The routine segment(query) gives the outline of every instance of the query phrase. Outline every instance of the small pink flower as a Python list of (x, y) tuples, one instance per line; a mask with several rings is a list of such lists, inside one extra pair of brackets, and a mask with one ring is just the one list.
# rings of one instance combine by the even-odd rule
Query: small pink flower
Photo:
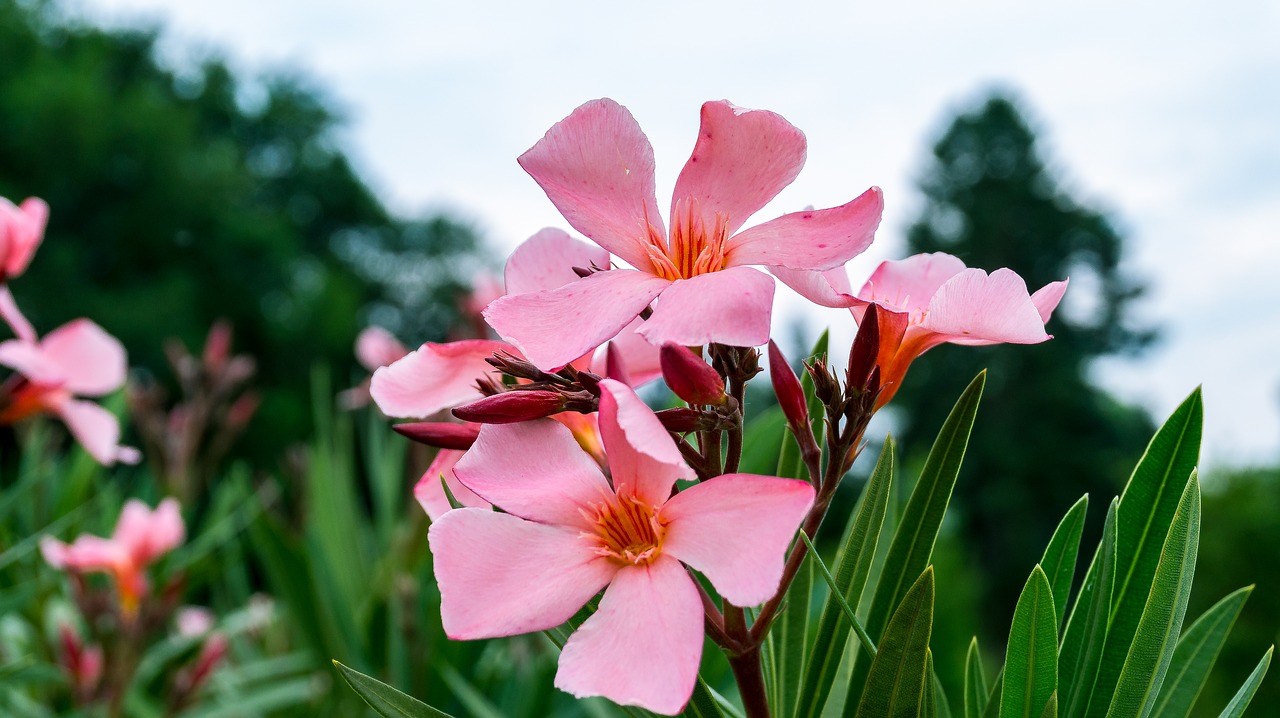
[[(355, 355), (359, 363), (371, 373), (382, 367), (387, 366), (402, 358), (410, 352), (386, 329), (376, 326), (369, 326), (358, 334), (355, 344)], [(359, 385), (342, 392), (338, 398), (340, 405), (347, 409), (356, 409), (367, 405), (370, 400), (370, 380), (366, 379)]]
[(793, 181), (806, 159), (804, 134), (775, 113), (736, 107), (726, 101), (708, 102), (702, 106), (700, 132), (692, 154), (678, 178), (670, 210), (670, 231), (664, 226), (655, 195), (653, 148), (630, 113), (610, 99), (584, 103), (518, 159), (574, 228), (634, 268), (599, 272), (559, 288), (523, 294), (508, 286), (509, 295), (491, 304), (484, 314), (492, 326), (541, 368), (557, 368), (613, 336), (657, 299), (652, 317), (637, 331), (652, 344), (702, 345), (711, 342), (753, 347), (768, 341), (774, 284), (770, 277), (746, 265), (760, 265), (798, 276), (841, 266), (871, 243), (882, 212), (882, 196), (876, 187), (839, 208), (795, 212), (739, 232), (745, 221)]
[(115, 415), (95, 403), (81, 400), (77, 396), (98, 397), (115, 391), (123, 385), (126, 375), (126, 354), (120, 342), (90, 320), (77, 319), (56, 329), (37, 342), (19, 338), (0, 342), (0, 364), (17, 370), (26, 380), (7, 383), (8, 395), (0, 398), (0, 424), (10, 424), (36, 414), (51, 413), (62, 419), (72, 434), (100, 464), (110, 465), (116, 462), (135, 463), (141, 458), (136, 449), (119, 445), (120, 427)]
[(989, 274), (979, 269), (967, 268), (961, 260), (945, 253), (919, 254), (903, 260), (882, 262), (853, 300), (852, 311), (859, 322), (872, 302), (881, 309), (878, 313), (880, 342), (877, 363), (880, 368), (883, 389), (876, 406), (887, 404), (899, 387), (912, 360), (937, 345), (947, 343), (976, 346), (1002, 343), (1033, 344), (1051, 339), (1044, 327), (1066, 290), (1067, 280), (1050, 283), (1030, 295), (1022, 278), (1010, 269), (999, 269)]
[(778, 591), (786, 550), (815, 496), (807, 482), (740, 474), (723, 475), (672, 494), (676, 480), (694, 478), (667, 431), (627, 385), (604, 379), (599, 422), (612, 474), (612, 484), (564, 426), (551, 420), (484, 426), (475, 445), (457, 464), (455, 472), (463, 484), (504, 512), (467, 508), (448, 512), (430, 527), (429, 538), (442, 599), (442, 618), (446, 633), (453, 639), (480, 639), (549, 629), (565, 622), (601, 589), (606, 589), (598, 610), (570, 637), (561, 654), (555, 685), (577, 696), (602, 695), (617, 703), (635, 705), (666, 714), (676, 714), (688, 701), (696, 678), (703, 644), (703, 607), (698, 588), (685, 566), (703, 573), (724, 599), (739, 607), (760, 604)]
[(0, 196), (0, 284), (22, 274), (29, 264), (43, 237), (49, 213), (48, 205), (44, 201), (37, 198), (28, 198), (20, 206), (16, 206), (6, 199)]
[(47, 536), (41, 540), (40, 549), (45, 559), (52, 567), (81, 573), (94, 572), (108, 572), (115, 581), (122, 608), (127, 616), (135, 615), (140, 602), (149, 590), (145, 571), (150, 564), (182, 543), (185, 537), (185, 527), (177, 500), (169, 497), (152, 510), (139, 500), (130, 500), (125, 505), (110, 539), (84, 534), (69, 545)]

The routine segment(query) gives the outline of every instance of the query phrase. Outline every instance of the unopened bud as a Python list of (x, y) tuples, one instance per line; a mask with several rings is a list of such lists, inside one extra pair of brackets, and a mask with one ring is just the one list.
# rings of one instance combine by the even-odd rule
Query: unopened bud
[(803, 425), (808, 425), (809, 419), (808, 407), (801, 384), (781, 351), (771, 339), (768, 344), (770, 377), (774, 391), (789, 424), (794, 428)]
[(665, 381), (677, 396), (688, 403), (698, 405), (720, 405), (726, 401), (724, 381), (713, 368), (686, 347), (668, 342), (660, 348), (660, 364)]
[(850, 350), (846, 376), (846, 385), (850, 391), (861, 391), (865, 388), (871, 372), (877, 363), (879, 347), (878, 315), (881, 311), (878, 304), (871, 304), (865, 311)]
[(398, 424), (391, 427), (398, 433), (415, 442), (442, 449), (467, 450), (475, 441), (479, 432), (479, 427), (473, 424), (462, 424), (447, 422), (419, 422)]
[(679, 407), (654, 412), (664, 428), (670, 431), (683, 434), (708, 428), (707, 424), (701, 411), (685, 407)]
[(466, 405), (455, 408), (451, 413), (460, 420), (478, 423), (498, 424), (515, 423), (549, 416), (564, 411), (567, 403), (566, 397), (560, 392), (544, 390), (514, 390), (486, 397)]

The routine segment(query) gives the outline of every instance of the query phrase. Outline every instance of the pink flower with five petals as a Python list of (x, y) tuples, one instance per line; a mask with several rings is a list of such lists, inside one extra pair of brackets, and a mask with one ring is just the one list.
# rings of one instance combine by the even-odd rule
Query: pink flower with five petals
[(1023, 279), (1010, 269), (1000, 268), (989, 274), (980, 269), (966, 267), (963, 261), (947, 253), (919, 254), (900, 260), (882, 262), (852, 301), (851, 309), (859, 323), (872, 302), (876, 305), (880, 341), (877, 360), (884, 389), (877, 400), (877, 408), (886, 404), (898, 390), (912, 360), (943, 342), (974, 346), (1003, 343), (1034, 344), (1051, 339), (1044, 327), (1067, 289), (1068, 280), (1049, 283), (1030, 295)]
[(739, 232), (745, 221), (793, 181), (806, 159), (804, 135), (776, 113), (738, 108), (724, 100), (703, 104), (698, 141), (677, 181), (666, 229), (656, 203), (653, 148), (630, 113), (609, 98), (584, 103), (518, 159), (574, 228), (634, 268), (600, 272), (558, 288), (522, 294), (513, 292), (489, 305), (484, 314), (489, 323), (539, 367), (556, 369), (613, 336), (657, 299), (657, 307), (638, 332), (653, 345), (672, 343), (691, 346), (711, 342), (752, 347), (768, 341), (774, 285), (772, 278), (746, 265), (779, 268), (784, 282), (800, 281), (810, 273), (840, 267), (871, 244), (884, 205), (876, 187), (844, 205), (830, 209), (795, 212)]
[(484, 426), (475, 444), (454, 470), (464, 484), (504, 512), (467, 508), (447, 512), (429, 530), (445, 632), (453, 639), (479, 639), (546, 630), (564, 623), (602, 588), (605, 592), (597, 610), (570, 636), (560, 656), (556, 686), (579, 697), (596, 695), (666, 714), (678, 713), (691, 696), (703, 648), (703, 606), (697, 585), (685, 566), (701, 572), (727, 602), (740, 606), (758, 605), (776, 594), (783, 572), (784, 554), (814, 499), (813, 487), (802, 481), (734, 473), (713, 478), (672, 495), (676, 480), (695, 476), (654, 414), (624, 383), (604, 380), (599, 425), (611, 468), (612, 484), (561, 424), (548, 420)]

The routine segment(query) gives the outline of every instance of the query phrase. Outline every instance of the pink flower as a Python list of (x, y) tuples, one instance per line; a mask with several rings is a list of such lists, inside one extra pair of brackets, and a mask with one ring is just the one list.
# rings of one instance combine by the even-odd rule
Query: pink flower
[(466, 508), (448, 512), (430, 527), (429, 539), (442, 598), (442, 624), (451, 639), (478, 639), (546, 630), (564, 623), (601, 589), (606, 589), (598, 609), (569, 639), (562, 652), (555, 685), (577, 696), (602, 695), (616, 702), (674, 715), (688, 702), (697, 674), (703, 642), (703, 606), (698, 587), (685, 566), (703, 573), (724, 599), (737, 606), (753, 606), (770, 598), (779, 587), (786, 550), (815, 496), (807, 482), (740, 474), (720, 475), (672, 495), (676, 480), (695, 477), (665, 429), (628, 386), (613, 380), (604, 380), (599, 422), (612, 474), (612, 484), (562, 425), (550, 420), (484, 426), (474, 447), (457, 463), (456, 476), (476, 494), (501, 508), (503, 512)]
[(88, 319), (76, 319), (51, 332), (38, 342), (18, 339), (0, 342), (0, 364), (17, 370), (25, 379), (7, 383), (0, 399), (0, 424), (10, 424), (33, 415), (51, 413), (61, 418), (77, 441), (101, 464), (110, 465), (116, 462), (135, 463), (141, 458), (136, 449), (119, 445), (120, 427), (115, 415), (95, 403), (81, 400), (76, 396), (98, 397), (114, 392), (123, 385), (126, 375), (126, 354), (119, 341)]
[(1003, 343), (1034, 344), (1051, 339), (1044, 327), (1066, 290), (1067, 280), (1050, 283), (1030, 295), (1023, 279), (1010, 269), (999, 269), (989, 274), (979, 269), (967, 268), (961, 260), (945, 253), (920, 254), (902, 260), (882, 262), (854, 299), (852, 311), (860, 322), (869, 304), (877, 304), (880, 341), (877, 363), (881, 371), (881, 384), (884, 388), (877, 402), (877, 407), (885, 405), (897, 391), (912, 360), (943, 342), (974, 346)]
[(554, 127), (519, 160), (573, 227), (633, 268), (600, 272), (558, 288), (522, 295), (509, 286), (509, 295), (491, 304), (484, 314), (492, 327), (518, 347), (535, 365), (548, 368), (562, 365), (614, 335), (658, 298), (652, 317), (637, 331), (652, 344), (702, 345), (712, 341), (737, 346), (758, 346), (768, 341), (774, 284), (770, 277), (745, 265), (760, 265), (797, 275), (839, 267), (870, 245), (882, 211), (882, 196), (875, 187), (840, 208), (795, 212), (740, 232), (743, 223), (796, 178), (806, 158), (805, 136), (776, 113), (735, 107), (726, 101), (708, 102), (702, 106), (700, 132), (691, 157), (677, 180), (670, 211), (670, 232), (665, 228), (655, 196), (653, 148), (628, 110), (609, 99), (587, 102)]
[(20, 275), (25, 271), (42, 239), (49, 214), (48, 204), (37, 198), (28, 198), (20, 206), (16, 206), (6, 199), (0, 196), (0, 284)]
[[(371, 373), (382, 367), (390, 365), (408, 354), (408, 350), (386, 329), (376, 326), (370, 326), (361, 331), (356, 338), (355, 347), (355, 355), (359, 363)], [(344, 408), (355, 409), (365, 406), (370, 400), (370, 380), (366, 379), (360, 385), (344, 391), (339, 396), (339, 402)]]
[(70, 546), (46, 535), (40, 543), (41, 552), (51, 567), (78, 572), (108, 572), (115, 581), (125, 615), (134, 615), (140, 602), (149, 590), (145, 570), (152, 563), (184, 541), (185, 529), (178, 502), (171, 497), (161, 502), (154, 511), (136, 499), (126, 503), (110, 539), (81, 534)]
[(492, 505), (478, 496), (459, 481), (454, 472), (455, 466), (466, 452), (461, 450), (441, 449), (414, 488), (414, 496), (431, 520), (435, 522), (452, 508), (440, 481), (447, 483), (450, 492), (458, 502), (465, 506), (487, 509)]

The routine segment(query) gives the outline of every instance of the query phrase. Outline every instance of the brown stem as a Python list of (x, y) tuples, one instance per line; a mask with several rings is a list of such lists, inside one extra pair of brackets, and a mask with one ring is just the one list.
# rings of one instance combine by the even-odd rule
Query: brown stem
[(739, 689), (747, 718), (770, 718), (770, 714), (762, 670), (760, 648), (756, 645), (742, 653), (728, 659)]

